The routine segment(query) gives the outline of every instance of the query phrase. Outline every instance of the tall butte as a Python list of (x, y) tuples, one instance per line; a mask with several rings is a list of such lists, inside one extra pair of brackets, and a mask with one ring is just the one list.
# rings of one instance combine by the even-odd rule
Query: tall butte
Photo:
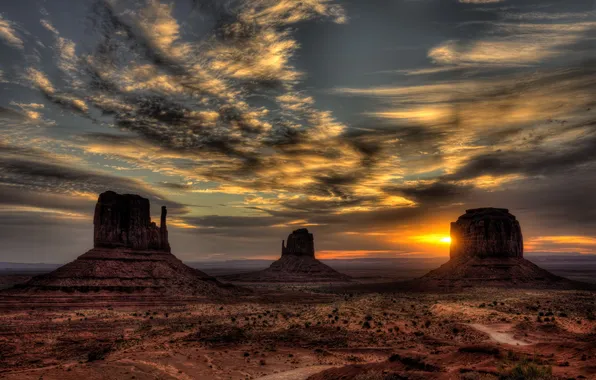
[(94, 248), (126, 248), (134, 250), (151, 250), (167, 252), (171, 252), (166, 223), (167, 210), (165, 205), (161, 207), (160, 227), (151, 221), (149, 200), (138, 195), (130, 194), (121, 195), (111, 191), (101, 193), (95, 208), (94, 221)]
[(432, 271), (420, 279), (423, 283), (440, 287), (497, 286), (528, 285), (534, 287), (568, 286), (572, 282), (555, 275), (537, 266), (523, 257), (523, 239), (520, 223), (507, 209), (499, 208), (478, 208), (468, 210), (455, 222), (451, 223), (450, 235), (451, 237), (450, 260), (439, 268)]
[(343, 282), (352, 280), (349, 276), (338, 272), (315, 258), (314, 237), (306, 228), (302, 228), (293, 231), (288, 237), (286, 241), (282, 241), (281, 248), (281, 258), (271, 264), (269, 268), (260, 271), (226, 276), (221, 277), (227, 280), (242, 282), (298, 282), (302, 283), (331, 282)]
[(167, 212), (165, 205), (161, 207), (160, 227), (151, 221), (149, 200), (138, 195), (130, 194), (118, 194), (112, 191), (108, 191), (99, 195), (94, 214), (94, 248), (67, 264), (50, 273), (34, 277), (28, 282), (20, 286), (18, 290), (33, 291), (65, 291), (71, 293), (78, 292), (101, 291), (135, 293), (140, 292), (179, 295), (223, 295), (233, 288), (222, 284), (213, 278), (198, 270), (185, 265), (171, 253), (166, 222)]

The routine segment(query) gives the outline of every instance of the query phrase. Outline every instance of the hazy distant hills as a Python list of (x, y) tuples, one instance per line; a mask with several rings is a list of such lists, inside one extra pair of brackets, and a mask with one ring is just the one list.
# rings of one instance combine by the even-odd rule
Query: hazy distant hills
[[(372, 280), (376, 281), (409, 279), (419, 277), (447, 261), (447, 257), (429, 258), (420, 258), (408, 257), (406, 258), (371, 258), (320, 260), (324, 263), (338, 271), (349, 275), (363, 281)], [(596, 255), (532, 253), (528, 253), (526, 257), (536, 264), (558, 275), (575, 280), (596, 283), (596, 279), (593, 275), (596, 271)], [(247, 260), (184, 262), (189, 266), (199, 269), (213, 276), (219, 276), (261, 270), (269, 267), (274, 260), (245, 259)], [(63, 264), (0, 262), (0, 271), (5, 274), (20, 273), (39, 273), (48, 272), (57, 268)]]

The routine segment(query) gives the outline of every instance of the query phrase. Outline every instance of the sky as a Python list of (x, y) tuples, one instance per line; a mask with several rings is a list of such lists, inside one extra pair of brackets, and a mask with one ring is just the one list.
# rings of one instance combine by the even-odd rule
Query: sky
[(305, 227), (314, 233), (318, 258), (403, 257), (449, 256), (449, 224), (471, 207), (506, 207), (521, 221), (526, 253), (589, 254), (596, 252), (596, 2), (588, 0), (90, 0), (21, 0), (0, 2), (0, 261), (60, 263), (70, 261), (92, 247), (92, 215), (98, 194), (106, 190), (139, 194), (151, 200), (154, 219), (161, 205), (167, 205), (172, 252), (185, 261), (273, 259), (279, 256), (281, 243), (293, 229)]

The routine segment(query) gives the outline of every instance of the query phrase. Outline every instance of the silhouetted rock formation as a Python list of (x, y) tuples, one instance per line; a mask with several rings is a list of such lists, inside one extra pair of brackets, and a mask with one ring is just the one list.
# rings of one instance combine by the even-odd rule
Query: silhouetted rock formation
[(451, 235), (450, 258), (455, 259), (463, 257), (500, 258), (512, 257), (517, 258), (523, 258), (523, 240), (520, 225), (516, 218), (506, 209), (492, 208), (467, 209), (465, 214), (459, 217), (456, 222), (451, 223)]
[(550, 287), (571, 287), (573, 282), (557, 276), (543, 269), (523, 258), (523, 239), (520, 225), (516, 218), (507, 209), (495, 208), (479, 208), (468, 210), (455, 222), (451, 224), (451, 237), (450, 260), (439, 268), (430, 272), (420, 279), (415, 281), (419, 285), (430, 287), (440, 287), (444, 288), (478, 286), (511, 286)]
[(338, 282), (350, 281), (350, 277), (336, 271), (315, 258), (314, 241), (313, 234), (309, 232), (305, 227), (294, 231), (288, 236), (287, 245), (282, 240), (282, 251), (281, 258), (272, 263), (270, 267), (264, 270), (255, 272), (234, 275), (222, 276), (225, 280), (244, 282), (300, 282), (304, 283), (327, 282)]
[(220, 283), (214, 278), (196, 269), (187, 266), (171, 254), (166, 223), (167, 211), (165, 205), (161, 209), (160, 227), (151, 221), (149, 200), (138, 195), (128, 194), (122, 195), (109, 191), (100, 195), (95, 208), (94, 223), (94, 248), (67, 264), (48, 274), (35, 277), (20, 287), (20, 291), (54, 291), (77, 292), (102, 291), (136, 293), (153, 293), (177, 295), (214, 295), (221, 296), (237, 289)]
[(287, 241), (287, 243), (284, 247), (284, 242), (282, 239), (282, 257), (285, 255), (309, 256), (314, 258), (314, 239), (313, 234), (308, 232), (308, 229), (302, 228), (294, 231), (289, 235)]
[(157, 227), (155, 223), (151, 221), (149, 200), (138, 195), (128, 194), (121, 195), (111, 191), (101, 193), (95, 208), (94, 221), (94, 248), (128, 248), (136, 250), (154, 250), (170, 252), (166, 222), (167, 207), (162, 206), (161, 213), (161, 226)]

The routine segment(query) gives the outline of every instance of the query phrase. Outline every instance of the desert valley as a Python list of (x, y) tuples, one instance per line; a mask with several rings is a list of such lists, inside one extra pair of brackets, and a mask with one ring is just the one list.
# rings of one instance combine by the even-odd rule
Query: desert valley
[(340, 379), (380, 380), (404, 379), (588, 379), (596, 377), (596, 286), (556, 276), (524, 259), (521, 226), (506, 209), (471, 209), (452, 225), (451, 261), (417, 279), (387, 282), (364, 281), (335, 271), (315, 258), (314, 237), (305, 228), (294, 231), (282, 246), (281, 259), (264, 270), (212, 277), (177, 260), (170, 250), (175, 251), (175, 242), (169, 242), (164, 207), (159, 227), (150, 220), (149, 202), (140, 196), (101, 193), (95, 209), (94, 248), (67, 265), (4, 289), (0, 294), (0, 378), (9, 379)]
[(596, 380), (596, 0), (0, 0), (0, 380)]

